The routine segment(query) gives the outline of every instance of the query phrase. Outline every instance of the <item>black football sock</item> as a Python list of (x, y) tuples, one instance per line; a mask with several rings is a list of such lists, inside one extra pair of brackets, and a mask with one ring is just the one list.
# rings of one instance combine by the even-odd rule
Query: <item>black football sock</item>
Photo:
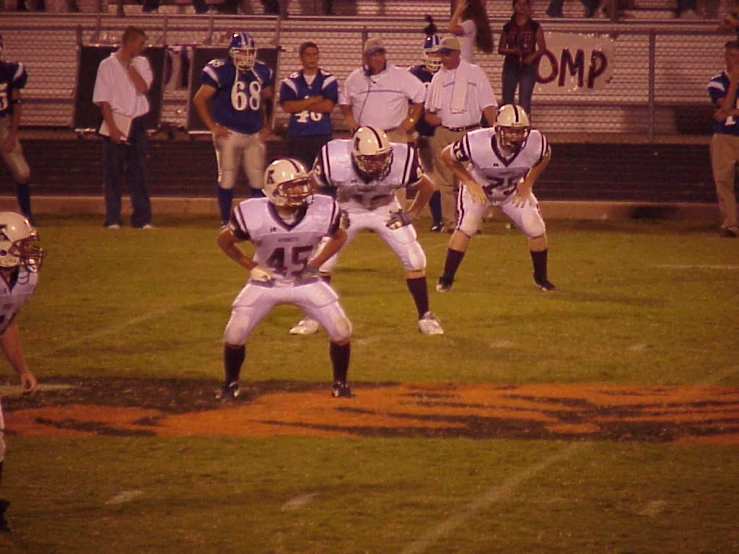
[(429, 309), (427, 281), (425, 276), (423, 277), (406, 279), (407, 286), (414, 300), (418, 313), (419, 320)]
[(442, 277), (447, 280), (453, 280), (458, 269), (465, 255), (465, 252), (456, 250), (450, 248), (448, 249), (443, 272)]
[(531, 258), (533, 263), (534, 275), (535, 281), (542, 282), (547, 280), (547, 267), (548, 249), (541, 251), (530, 251)]
[(225, 382), (228, 383), (237, 382), (239, 378), (241, 368), (246, 357), (246, 350), (245, 345), (240, 347), (235, 348), (228, 346), (224, 346), (224, 366)]
[(25, 217), (31, 222), (33, 222), (31, 210), (31, 188), (29, 183), (16, 183), (16, 194), (19, 208), (24, 217)]
[(437, 190), (433, 192), (428, 204), (429, 208), (434, 224), (441, 224), (443, 221), (442, 217), (441, 196), (440, 191)]
[(219, 186), (217, 188), (217, 199), (222, 222), (226, 223), (230, 220), (232, 202), (234, 194), (233, 189), (225, 189)]
[(340, 345), (330, 341), (330, 357), (332, 365), (333, 381), (336, 382), (346, 383), (350, 358), (350, 342), (344, 345)]

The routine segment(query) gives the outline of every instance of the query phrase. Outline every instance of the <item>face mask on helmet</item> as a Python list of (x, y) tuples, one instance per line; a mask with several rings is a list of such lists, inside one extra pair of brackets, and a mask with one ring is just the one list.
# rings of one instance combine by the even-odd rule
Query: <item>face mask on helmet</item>
[(441, 35), (428, 35), (425, 39), (423, 49), (424, 47), (424, 67), (430, 72), (435, 73), (441, 68), (441, 58), (438, 52), (438, 50), (441, 40)]
[(355, 133), (352, 140), (352, 158), (356, 167), (363, 176), (367, 178), (376, 180), (384, 178), (388, 173), (392, 162), (392, 151), (389, 140), (385, 132), (372, 127), (360, 127)]
[(255, 43), (248, 33), (244, 32), (237, 32), (233, 34), (229, 44), (229, 56), (232, 58), (233, 62), (239, 71), (247, 71), (253, 67), (257, 51)]
[(14, 268), (23, 266), (30, 271), (35, 272), (39, 271), (45, 252), (40, 246), (37, 232), (25, 218), (19, 214), (12, 212), (0, 212), (0, 268)]
[(508, 151), (515, 152), (519, 150), (525, 142), (530, 132), (530, 125), (528, 117), (524, 109), (519, 106), (512, 104), (507, 104), (499, 108), (496, 119), (495, 130), (500, 145)]
[(295, 159), (281, 159), (273, 162), (266, 168), (264, 182), (264, 191), (270, 202), (277, 206), (283, 207), (298, 208), (311, 203), (313, 198), (313, 191), (310, 176), (304, 166)]

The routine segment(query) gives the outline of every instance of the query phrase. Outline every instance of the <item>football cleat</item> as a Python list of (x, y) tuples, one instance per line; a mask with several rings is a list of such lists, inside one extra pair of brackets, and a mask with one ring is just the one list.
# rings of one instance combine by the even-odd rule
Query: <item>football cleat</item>
[(344, 382), (337, 381), (332, 384), (331, 395), (334, 398), (350, 398), (354, 396), (349, 385)]
[(5, 518), (4, 515), (6, 511), (10, 505), (10, 502), (5, 500), (0, 500), (0, 532), (11, 532), (12, 530), (8, 522)]
[(240, 395), (240, 388), (238, 382), (224, 382), (221, 389), (216, 396), (217, 399), (225, 402), (232, 401), (236, 400)]
[(443, 335), (444, 332), (437, 318), (430, 311), (425, 313), (423, 317), (418, 321), (418, 328), (420, 333), (427, 335)]
[(307, 316), (302, 319), (294, 326), (290, 329), (289, 334), (294, 335), (307, 335), (316, 333), (319, 329), (319, 323)]
[(549, 292), (553, 291), (558, 288), (546, 278), (541, 280), (534, 279), (535, 286), (540, 290), (545, 292)]
[(430, 231), (432, 232), (441, 233), (444, 229), (444, 227), (442, 223), (435, 223), (431, 226)]
[(442, 275), (439, 278), (437, 282), (436, 289), (437, 292), (447, 292), (451, 290), (453, 285), (453, 278), (447, 278)]

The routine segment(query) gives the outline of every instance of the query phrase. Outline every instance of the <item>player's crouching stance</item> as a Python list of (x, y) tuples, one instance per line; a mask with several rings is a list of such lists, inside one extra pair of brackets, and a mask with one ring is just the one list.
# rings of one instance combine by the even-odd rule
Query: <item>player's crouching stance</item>
[[(38, 244), (38, 235), (27, 219), (19, 214), (12, 212), (0, 212), (0, 306), (0, 348), (8, 361), (18, 375), (24, 394), (32, 392), (37, 387), (37, 380), (28, 367), (21, 346), (19, 330), (15, 318), (23, 305), (34, 292), (38, 278), (38, 272), (45, 253)], [(1, 404), (0, 407), (0, 482), (2, 478), (5, 448), (4, 439), (4, 424)], [(10, 503), (0, 498), (0, 531), (11, 531), (10, 527), (5, 517), (5, 513)]]
[(528, 236), (529, 248), (534, 270), (534, 284), (542, 291), (552, 291), (557, 288), (548, 280), (547, 271), (548, 244), (545, 224), (540, 213), (537, 199), (532, 192), (533, 185), (549, 163), (551, 151), (546, 138), (537, 130), (532, 130), (525, 110), (513, 103), (499, 107), (494, 128), (479, 129), (468, 133), (442, 151), (442, 159), (461, 184), (457, 202), (460, 216), (455, 230), (449, 242), (444, 269), (437, 282), (436, 291), (445, 292), (452, 288), (456, 272), (466, 252), (470, 238), (476, 234), (488, 209), (495, 205), (520, 229)]
[[(358, 128), (351, 140), (337, 139), (324, 145), (315, 161), (313, 177), (318, 186), (335, 193), (341, 208), (348, 216), (347, 245), (362, 231), (373, 231), (390, 247), (402, 263), (406, 284), (415, 305), (418, 318), (418, 331), (426, 335), (440, 335), (444, 333), (439, 321), (430, 310), (425, 269), (427, 257), (418, 241), (413, 222), (419, 215), (433, 192), (433, 184), (420, 165), (415, 146), (403, 143), (391, 143), (384, 131), (370, 126)], [(402, 210), (395, 191), (415, 185), (419, 191), (407, 211)], [(305, 335), (317, 331), (318, 327), (308, 314), (290, 330), (290, 334)], [(322, 278), (328, 282), (338, 259), (337, 255), (329, 258), (320, 268)], [(320, 252), (323, 260), (324, 248)]]
[[(246, 339), (254, 327), (276, 306), (282, 304), (295, 304), (325, 328), (330, 338), (330, 355), (333, 372), (332, 397), (351, 397), (352, 393), (347, 381), (352, 327), (343, 310), (333, 289), (319, 278), (319, 266), (339, 250), (346, 240), (346, 233), (340, 226), (341, 217), (338, 205), (330, 196), (313, 194), (310, 177), (303, 165), (292, 159), (279, 159), (269, 165), (264, 174), (264, 198), (253, 198), (240, 202), (233, 211), (228, 226), (219, 233), (217, 241), (220, 249), (251, 273), (249, 280), (233, 302), (231, 316), (224, 333), (224, 382), (219, 397), (224, 400), (237, 398), (239, 391), (238, 382), (241, 368), (246, 356)], [(236, 243), (249, 240), (254, 244), (254, 258), (248, 258)], [(308, 262), (312, 253), (323, 237), (329, 237), (321, 251)]]

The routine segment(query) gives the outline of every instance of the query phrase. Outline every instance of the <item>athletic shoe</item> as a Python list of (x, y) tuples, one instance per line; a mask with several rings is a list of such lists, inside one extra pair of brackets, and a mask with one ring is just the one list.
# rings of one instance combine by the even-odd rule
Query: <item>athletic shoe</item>
[(436, 292), (447, 292), (451, 290), (453, 285), (453, 278), (447, 278), (442, 275), (438, 279), (436, 287)]
[(444, 228), (443, 223), (435, 223), (431, 226), (430, 231), (432, 232), (439, 233), (443, 232)]
[(294, 335), (307, 335), (316, 333), (319, 329), (319, 323), (307, 316), (302, 319), (294, 326), (290, 329), (289, 334)]
[(119, 224), (114, 223), (114, 224), (105, 225), (105, 228), (109, 229), (113, 229), (113, 230), (121, 228)]
[(727, 229), (722, 229), (719, 236), (721, 238), (737, 238), (738, 236), (737, 232), (733, 231), (732, 229), (726, 228)]
[(550, 292), (557, 289), (557, 287), (547, 279), (539, 280), (534, 279), (535, 286), (539, 289), (546, 292)]
[(332, 383), (331, 396), (334, 398), (350, 398), (354, 396), (349, 385), (343, 382), (337, 382)]
[(151, 224), (146, 224), (142, 226), (141, 229), (148, 230), (153, 230), (157, 228)]
[(420, 333), (427, 335), (443, 335), (444, 333), (440, 323), (434, 315), (434, 314), (429, 311), (424, 314), (424, 315), (418, 322), (418, 328)]
[(217, 399), (225, 402), (232, 401), (236, 400), (240, 395), (240, 388), (238, 382), (224, 383), (216, 396)]
[(5, 500), (0, 500), (0, 532), (11, 532), (12, 530), (8, 522), (5, 518), (4, 515), (6, 511), (10, 505), (10, 502)]

